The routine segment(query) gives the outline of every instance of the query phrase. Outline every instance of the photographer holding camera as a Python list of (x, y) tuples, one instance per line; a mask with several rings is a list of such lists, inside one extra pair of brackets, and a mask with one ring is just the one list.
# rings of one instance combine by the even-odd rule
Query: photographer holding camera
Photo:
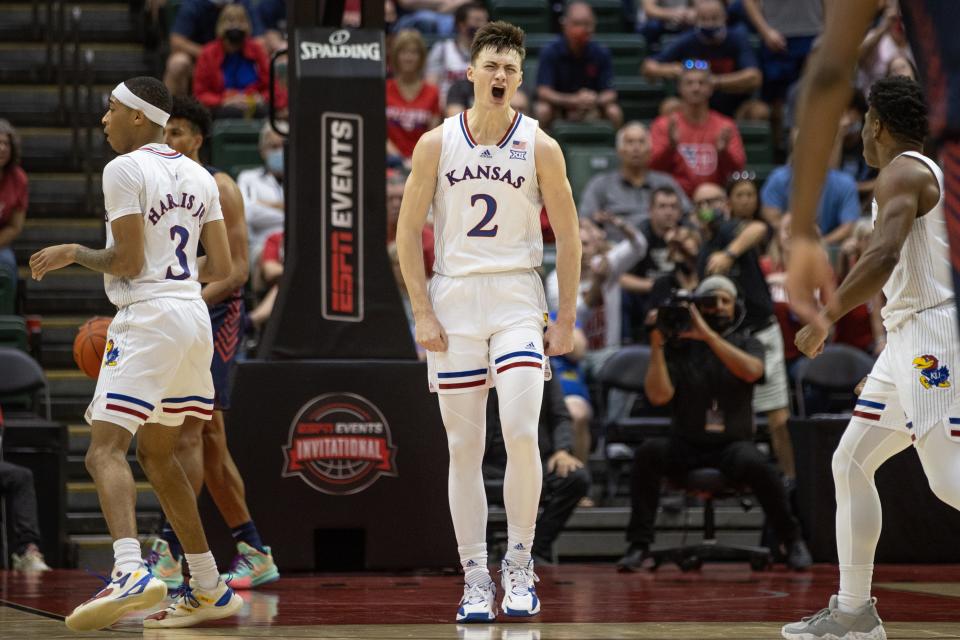
[(645, 380), (645, 392), (650, 403), (657, 406), (671, 404), (672, 432), (668, 438), (647, 438), (635, 453), (632, 480), (632, 512), (626, 535), (631, 547), (617, 565), (622, 572), (642, 567), (652, 540), (663, 477), (682, 477), (690, 470), (703, 467), (717, 467), (732, 483), (750, 487), (786, 549), (787, 564), (796, 570), (808, 567), (812, 561), (792, 512), (777, 469), (754, 445), (753, 387), (764, 375), (764, 345), (737, 326), (743, 321), (743, 305), (738, 303), (738, 288), (727, 276), (713, 275), (702, 281), (693, 295), (675, 294), (657, 310), (656, 327), (651, 332), (651, 357)]

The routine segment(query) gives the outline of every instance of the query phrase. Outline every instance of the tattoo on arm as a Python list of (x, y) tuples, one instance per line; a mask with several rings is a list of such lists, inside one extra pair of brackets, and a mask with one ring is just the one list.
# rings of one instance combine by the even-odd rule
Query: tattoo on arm
[(97, 250), (82, 246), (77, 246), (75, 257), (75, 262), (94, 271), (115, 275), (112, 270), (116, 253), (115, 246)]

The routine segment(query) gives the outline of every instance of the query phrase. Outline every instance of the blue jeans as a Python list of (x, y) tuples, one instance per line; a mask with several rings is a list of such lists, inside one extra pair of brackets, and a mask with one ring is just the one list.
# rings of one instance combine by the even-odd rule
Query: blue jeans
[(12, 314), (15, 308), (16, 292), (18, 275), (15, 254), (10, 246), (0, 247), (0, 314)]
[(414, 29), (425, 34), (434, 34), (445, 38), (454, 36), (454, 19), (453, 15), (424, 10), (420, 10), (400, 16), (393, 28), (394, 33), (406, 29)]

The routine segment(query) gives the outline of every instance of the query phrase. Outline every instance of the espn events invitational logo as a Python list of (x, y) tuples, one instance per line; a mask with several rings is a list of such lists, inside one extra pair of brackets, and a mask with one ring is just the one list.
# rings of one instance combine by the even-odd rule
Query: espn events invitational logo
[(310, 400), (298, 412), (290, 427), (288, 442), (283, 448), (285, 461), (282, 477), (299, 477), (310, 486), (320, 492), (331, 495), (348, 495), (358, 493), (366, 489), (382, 476), (397, 477), (396, 458), (397, 448), (393, 443), (389, 426), (380, 410), (367, 399), (353, 393), (328, 393)]
[(323, 239), (321, 243), (322, 316), (325, 320), (359, 322), (364, 319), (363, 290), (364, 286), (363, 259), (363, 118), (357, 114), (326, 112), (321, 116), (322, 138), (321, 162)]

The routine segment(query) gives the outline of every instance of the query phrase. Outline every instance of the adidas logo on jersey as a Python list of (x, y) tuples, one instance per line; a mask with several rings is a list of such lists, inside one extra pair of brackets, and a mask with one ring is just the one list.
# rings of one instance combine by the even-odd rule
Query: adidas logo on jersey
[(486, 159), (490, 159), (493, 157), (489, 150), (488, 149), (484, 149), (482, 153), (481, 152), (480, 157)]
[(536, 349), (536, 347), (533, 342), (528, 342), (525, 346), (524, 348), (527, 349)]

